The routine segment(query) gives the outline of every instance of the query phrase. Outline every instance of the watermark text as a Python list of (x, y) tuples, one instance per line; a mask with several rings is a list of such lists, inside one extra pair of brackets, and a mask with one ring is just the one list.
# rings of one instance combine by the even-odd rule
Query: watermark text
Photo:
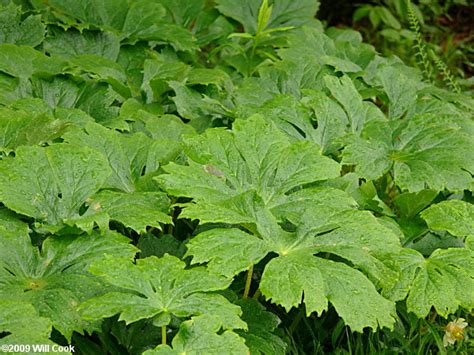
[(0, 352), (7, 353), (68, 353), (74, 353), (75, 349), (74, 350), (75, 346), (71, 345), (62, 346), (55, 344), (4, 344), (0, 346)]

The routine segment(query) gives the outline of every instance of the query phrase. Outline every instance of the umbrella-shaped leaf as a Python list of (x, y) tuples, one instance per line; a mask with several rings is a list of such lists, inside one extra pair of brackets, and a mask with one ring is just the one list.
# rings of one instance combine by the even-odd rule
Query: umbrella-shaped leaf
[(185, 263), (173, 256), (166, 254), (162, 258), (152, 257), (137, 260), (136, 264), (115, 258), (106, 258), (93, 264), (89, 270), (94, 274), (101, 277), (107, 282), (122, 289), (90, 300), (82, 305), (82, 313), (85, 319), (96, 319), (105, 318), (120, 313), (120, 319), (129, 323), (146, 318), (153, 318), (162, 325), (168, 324), (172, 315), (180, 317), (188, 317), (196, 315), (208, 314), (218, 318), (224, 329), (246, 328), (246, 324), (239, 319), (241, 312), (239, 307), (233, 305), (222, 296), (214, 292), (228, 287), (230, 280), (210, 273), (205, 269), (201, 267), (185, 270)]
[(456, 190), (468, 188), (472, 178), (474, 155), (472, 149), (472, 137), (466, 134), (457, 123), (446, 118), (430, 115), (415, 116), (410, 121), (397, 121), (391, 125), (385, 122), (371, 122), (365, 127), (361, 138), (355, 138), (344, 150), (343, 164), (356, 164), (355, 171), (362, 177), (368, 179), (376, 179), (393, 167), (395, 182), (400, 188), (415, 192), (428, 188), (438, 191), (445, 189)]
[(436, 249), (427, 260), (416, 250), (405, 249), (396, 259), (401, 270), (402, 277), (390, 292), (391, 298), (403, 300), (408, 294), (406, 302), (409, 310), (421, 318), (426, 317), (433, 306), (437, 313), (444, 317), (454, 312), (460, 307), (471, 309), (474, 305), (474, 254), (472, 250), (462, 248)]
[(262, 277), (261, 288), (263, 294), (274, 302), (282, 305), (288, 310), (300, 304), (303, 294), (307, 314), (314, 312), (321, 313), (327, 309), (328, 300), (334, 306), (339, 315), (352, 330), (361, 332), (365, 326), (375, 329), (379, 326), (391, 328), (394, 323), (395, 308), (394, 303), (386, 299), (379, 294), (374, 286), (361, 272), (341, 263), (314, 257), (310, 254), (300, 253), (291, 253), (293, 254), (274, 259), (268, 264)]
[[(398, 274), (384, 263), (386, 256), (395, 255), (401, 250), (398, 237), (388, 228), (383, 225), (369, 212), (356, 210), (350, 198), (332, 201), (328, 193), (325, 200), (321, 200), (310, 209), (300, 218), (295, 232), (290, 233), (281, 229), (272, 215), (262, 206), (253, 211), (257, 230), (252, 234), (238, 229), (213, 229), (199, 234), (187, 244), (189, 255), (193, 256), (193, 263), (207, 262), (210, 271), (227, 276), (235, 275), (261, 261), (270, 251), (280, 255), (268, 262), (264, 269), (260, 287), (263, 295), (289, 310), (304, 301), (308, 315), (314, 312), (321, 313), (327, 309), (329, 301), (339, 314), (354, 331), (361, 331), (365, 327), (391, 327), (393, 323), (394, 303), (383, 297), (376, 291), (380, 289), (390, 289), (397, 282)], [(342, 259), (337, 262), (321, 257), (328, 253)]]
[(319, 147), (309, 141), (290, 143), (290, 139), (271, 122), (267, 122), (258, 115), (246, 120), (237, 120), (232, 131), (217, 129), (208, 130), (204, 135), (191, 137), (185, 141), (187, 154), (190, 159), (188, 166), (173, 164), (166, 165), (165, 170), (170, 174), (159, 177), (166, 190), (173, 195), (193, 197), (195, 205), (189, 204), (191, 210), (184, 212), (183, 216), (207, 220), (208, 212), (214, 210), (220, 222), (226, 222), (226, 214), (231, 214), (227, 222), (235, 223), (235, 213), (239, 213), (241, 219), (251, 215), (243, 210), (250, 209), (262, 200), (264, 204), (274, 207), (286, 202), (287, 194), (305, 184), (339, 176), (339, 165), (334, 161), (320, 155)]
[(129, 240), (123, 236), (113, 232), (109, 232), (104, 235), (96, 234), (71, 237), (67, 236), (50, 237), (43, 242), (41, 250), (32, 245), (27, 235), (7, 236), (3, 235), (0, 239), (0, 299), (5, 300), (13, 300), (31, 303), (42, 317), (49, 318), (55, 328), (59, 330), (69, 340), (73, 331), (82, 333), (84, 329), (93, 329), (93, 323), (82, 321), (76, 309), (82, 301), (106, 291), (106, 285), (96, 277), (84, 270), (95, 260), (103, 258), (105, 254), (115, 255), (119, 257), (132, 259), (138, 249), (129, 244)]
[(70, 131), (64, 135), (65, 140), (71, 143), (92, 148), (101, 153), (105, 157), (109, 164), (112, 172), (104, 187), (116, 189), (126, 192), (131, 192), (137, 190), (137, 186), (143, 177), (142, 174), (152, 173), (157, 170), (161, 161), (165, 161), (176, 152), (180, 150), (180, 146), (177, 142), (167, 141), (160, 141), (154, 140), (140, 133), (129, 137), (95, 123), (88, 123), (84, 129), (78, 129)]
[(51, 226), (60, 226), (65, 220), (79, 216), (79, 209), (87, 199), (101, 188), (110, 173), (108, 165), (104, 158), (89, 148), (62, 144), (58, 144), (44, 148), (23, 146), (18, 148), (15, 157), (5, 159), (0, 162), (0, 200), (9, 208), (19, 213), (32, 217)]

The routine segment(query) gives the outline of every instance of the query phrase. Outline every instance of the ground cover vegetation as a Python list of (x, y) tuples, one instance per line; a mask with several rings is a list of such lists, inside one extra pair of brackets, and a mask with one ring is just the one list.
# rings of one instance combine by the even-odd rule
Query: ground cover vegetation
[[(318, 17), (325, 20), (328, 25), (342, 27), (351, 27), (361, 32), (365, 41), (373, 44), (378, 51), (386, 56), (397, 55), (407, 64), (421, 67), (426, 81), (443, 81), (456, 90), (461, 90), (465, 91), (473, 87), (474, 37), (474, 30), (472, 24), (474, 16), (474, 9), (472, 1), (466, 0), (421, 0), (416, 2), (404, 0), (378, 0), (357, 2), (344, 0), (338, 0), (334, 3), (322, 1), (322, 8)], [(420, 53), (420, 46), (425, 47)]]
[[(473, 318), (474, 296), (474, 121), (474, 101), (466, 83), (443, 56), (433, 57), (424, 30), (422, 5), (403, 1), (407, 16), (402, 23), (374, 4), (359, 6), (354, 15), (356, 22), (368, 16), (374, 28), (366, 30), (325, 26), (318, 19), (319, 2), (312, 0), (84, 0), (0, 1), (0, 345), (31, 344), (73, 344), (77, 354), (385, 354), (472, 353), (474, 346)], [(377, 30), (380, 22), (394, 26), (398, 35), (413, 40), (398, 46), (413, 54), (403, 59), (363, 41), (364, 30), (385, 38), (396, 34)], [(386, 2), (396, 9), (403, 2)]]

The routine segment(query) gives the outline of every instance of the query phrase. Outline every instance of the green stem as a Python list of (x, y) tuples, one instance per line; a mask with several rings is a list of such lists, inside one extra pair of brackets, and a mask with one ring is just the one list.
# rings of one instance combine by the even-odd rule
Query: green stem
[(257, 289), (252, 298), (254, 299), (258, 299), (260, 297), (261, 293), (260, 289)]
[[(253, 63), (255, 54), (259, 43), (260, 37), (259, 39), (260, 34), (258, 32), (254, 37), (252, 41), (253, 41), (252, 46), (249, 63), (250, 66), (255, 67)], [(253, 73), (255, 69), (253, 70), (248, 72), (248, 76), (251, 76)]]
[(296, 328), (302, 319), (303, 317), (303, 313), (300, 309), (298, 313), (296, 316), (293, 320), (288, 329), (288, 332), (291, 334), (293, 334)]
[(244, 292), (243, 297), (243, 299), (247, 299), (249, 294), (252, 279), (253, 271), (253, 266), (252, 264), (248, 270), (247, 275)]
[(165, 345), (166, 345), (167, 341), (167, 329), (166, 325), (162, 326), (161, 328), (162, 344)]

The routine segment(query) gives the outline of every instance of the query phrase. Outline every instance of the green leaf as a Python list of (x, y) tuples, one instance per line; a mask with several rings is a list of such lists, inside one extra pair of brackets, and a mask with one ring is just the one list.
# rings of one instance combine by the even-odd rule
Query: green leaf
[(223, 354), (248, 355), (249, 351), (244, 342), (237, 334), (231, 331), (227, 330), (221, 333), (219, 332), (221, 325), (217, 319), (207, 315), (194, 317), (190, 320), (182, 323), (178, 332), (171, 343), (172, 347), (165, 345), (161, 345), (154, 349), (146, 351), (143, 355), (192, 354), (198, 354), (219, 355)]
[(80, 32), (74, 29), (70, 29), (66, 31), (62, 29), (57, 29), (51, 28), (44, 42), (45, 51), (52, 55), (68, 58), (86, 54), (100, 56), (113, 61), (117, 60), (120, 48), (120, 43), (118, 37), (114, 34), (110, 32), (86, 31), (87, 30)]
[(362, 133), (362, 138), (353, 137), (349, 143), (344, 149), (342, 163), (349, 165), (353, 164), (356, 165), (355, 170), (358, 176), (362, 177), (368, 180), (374, 180), (381, 176), (389, 170), (393, 163), (390, 161), (389, 156), (392, 144), (392, 136), (390, 130), (390, 126), (384, 122), (371, 122), (366, 125)]
[(338, 313), (347, 325), (354, 331), (362, 332), (364, 327), (370, 327), (376, 330), (377, 326), (390, 328), (393, 326), (395, 309), (393, 303), (382, 297), (376, 290), (373, 284), (360, 272), (344, 264), (313, 257), (305, 253), (292, 253), (294, 254), (273, 259), (267, 266), (262, 277), (260, 288), (263, 294), (274, 302), (283, 305), (288, 312), (293, 306), (299, 305), (304, 293), (304, 301), (307, 315), (316, 312), (320, 314), (327, 309), (328, 300), (332, 303)]
[[(360, 36), (357, 32), (348, 30), (330, 29), (325, 33), (319, 25), (311, 27), (304, 27), (288, 36), (288, 47), (277, 50), (278, 54), (283, 58), (282, 69), (290, 75), (294, 81), (295, 74), (289, 65), (295, 66), (304, 73), (300, 80), (300, 88), (315, 90), (321, 90), (326, 86), (332, 91), (323, 78), (327, 75), (333, 76), (335, 70), (344, 73), (357, 73), (365, 69), (375, 56), (374, 48), (362, 42)], [(360, 109), (358, 102), (362, 99), (349, 87), (342, 87), (350, 96), (345, 99), (343, 95), (337, 96), (338, 85), (335, 86), (336, 93), (331, 92), (336, 99), (342, 103), (353, 101), (353, 105), (357, 104), (358, 111)], [(378, 118), (383, 117), (380, 111), (374, 106), (367, 102), (362, 104), (371, 110), (369, 117)]]
[(163, 115), (161, 116), (153, 116), (153, 119), (148, 120), (145, 125), (147, 130), (150, 134), (153, 139), (158, 140), (168, 140), (178, 142), (182, 141), (182, 135), (191, 135), (195, 133), (194, 127), (184, 123), (179, 117), (172, 115)]
[(70, 0), (53, 0), (47, 3), (53, 10), (57, 17), (67, 24), (81, 28), (82, 27), (88, 28), (92, 25), (101, 29), (117, 33), (122, 38), (129, 38), (132, 43), (138, 40), (155, 41), (163, 41), (169, 43), (174, 46), (176, 50), (191, 51), (198, 49), (191, 32), (181, 26), (169, 22), (164, 19), (165, 11), (163, 5), (146, 0), (135, 1), (130, 4), (125, 0), (113, 1), (87, 0), (79, 4)]
[(334, 56), (323, 56), (320, 58), (323, 64), (329, 65), (335, 68), (336, 71), (347, 73), (355, 72), (355, 73), (363, 71), (362, 70), (362, 68), (358, 65), (349, 60), (348, 60)]
[(169, 20), (174, 22), (184, 27), (188, 28), (193, 26), (193, 22), (204, 12), (206, 4), (204, 0), (186, 1), (188, 0), (159, 0), (159, 3), (165, 7), (168, 13)]
[(378, 6), (377, 9), (383, 22), (389, 26), (393, 28), (398, 30), (402, 28), (400, 23), (390, 11), (387, 7), (383, 6)]
[(64, 221), (78, 216), (80, 208), (85, 201), (102, 187), (110, 172), (107, 163), (104, 158), (88, 148), (62, 144), (57, 144), (45, 148), (35, 147), (19, 147), (14, 158), (6, 158), (0, 162), (0, 200), (9, 208), (19, 213), (32, 217), (53, 227), (60, 228)]
[(0, 150), (6, 151), (13, 150), (23, 145), (35, 145), (47, 142), (60, 136), (70, 123), (66, 121), (55, 120), (50, 114), (32, 111), (20, 110), (14, 110), (6, 108), (0, 108)]
[[(73, 19), (80, 20), (82, 24), (98, 26), (104, 29), (117, 30), (122, 28), (128, 9), (128, 4), (126, 0), (87, 0), (79, 2), (72, 0), (51, 0), (47, 3), (53, 10), (57, 10), (59, 14), (68, 16)], [(66, 18), (62, 17), (63, 21)]]
[(69, 60), (70, 69), (73, 73), (78, 72), (80, 75), (83, 72), (89, 73), (91, 77), (99, 81), (103, 81), (110, 84), (115, 91), (124, 97), (130, 97), (130, 90), (126, 84), (127, 78), (123, 68), (118, 64), (113, 61), (94, 54), (82, 54), (74, 57)]
[[(83, 127), (88, 123), (92, 122), (95, 118), (106, 124), (104, 118), (110, 122), (116, 114), (116, 107), (111, 106), (113, 100), (119, 96), (105, 84), (100, 85), (96, 85), (90, 82), (77, 85), (73, 81), (57, 76), (49, 79), (37, 78), (32, 78), (31, 82), (34, 96), (42, 99), (42, 103), (47, 109), (46, 111), (55, 117), (63, 121), (64, 124), (73, 124), (79, 127)], [(35, 100), (39, 102), (41, 99), (24, 99), (32, 101)], [(89, 112), (94, 118), (88, 114)]]
[(245, 339), (245, 343), (249, 348), (251, 354), (267, 354), (282, 355), (286, 354), (287, 344), (279, 336), (274, 333), (280, 323), (280, 319), (273, 313), (266, 310), (258, 301), (251, 299), (244, 300), (240, 300), (236, 303), (242, 308), (243, 314), (242, 319), (247, 323), (249, 328), (247, 332), (240, 330), (236, 332)]
[(245, 323), (240, 320), (241, 309), (230, 303), (222, 296), (218, 295), (214, 291), (225, 289), (230, 283), (229, 279), (213, 275), (201, 267), (185, 270), (185, 263), (175, 257), (166, 254), (162, 258), (150, 257), (137, 260), (136, 265), (131, 262), (108, 257), (96, 263), (88, 270), (112, 285), (121, 289), (90, 300), (82, 305), (82, 316), (87, 319), (96, 319), (105, 318), (120, 313), (120, 320), (124, 320), (127, 324), (146, 318), (153, 318), (167, 319), (163, 325), (168, 324), (170, 315), (181, 317), (206, 314), (216, 317), (225, 329), (246, 328)]
[(109, 219), (122, 223), (125, 227), (134, 229), (137, 233), (145, 233), (148, 226), (161, 229), (160, 223), (171, 224), (173, 219), (167, 214), (170, 207), (169, 200), (165, 194), (157, 192), (137, 192), (125, 193), (110, 191), (102, 191), (87, 200), (89, 208), (75, 223), (80, 223), (82, 218), (89, 219), (93, 218), (98, 214), (105, 213)]
[(25, 45), (34, 47), (40, 44), (43, 40), (45, 32), (45, 27), (41, 21), (41, 16), (37, 15), (31, 15), (22, 20), (22, 16), (21, 7), (17, 7), (11, 2), (8, 6), (1, 8), (0, 6), (0, 22), (2, 26), (0, 29), (0, 43), (7, 43), (19, 45)]
[(50, 108), (74, 108), (81, 94), (81, 87), (72, 81), (60, 76), (56, 76), (51, 78), (40, 78), (34, 77), (30, 80), (32, 88), (32, 95), (43, 100)]
[[(270, 18), (266, 27), (267, 29), (294, 26), (301, 26), (312, 21), (319, 7), (319, 1), (307, 0), (298, 1), (284, 0), (275, 0), (272, 5), (272, 10)], [(244, 27), (245, 32), (254, 34), (257, 33), (258, 17), (260, 6), (260, 1), (247, 0), (240, 2), (238, 6), (230, 0), (217, 0), (217, 9), (225, 15), (234, 19), (241, 23)]]
[(166, 12), (166, 9), (159, 2), (143, 0), (138, 0), (131, 3), (122, 30), (124, 37), (139, 38), (142, 32), (156, 25), (157, 21), (163, 18)]
[(197, 39), (198, 44), (201, 46), (208, 44), (213, 41), (221, 40), (228, 37), (233, 31), (234, 27), (226, 17), (214, 13), (210, 16), (211, 12), (207, 12), (206, 15), (203, 15), (197, 18), (196, 25), (195, 24), (196, 31), (195, 31)]
[(383, 116), (379, 110), (373, 105), (368, 102), (362, 101), (362, 97), (355, 87), (351, 79), (347, 75), (340, 78), (332, 76), (325, 76), (324, 79), (326, 85), (334, 98), (341, 104), (345, 111), (349, 120), (352, 133), (359, 134), (366, 123), (367, 122), (374, 119), (379, 119)]
[(0, 104), (7, 105), (12, 102), (16, 100), (20, 97), (26, 92), (28, 92), (29, 87), (28, 83), (22, 82), (17, 78), (11, 76), (0, 71)]
[(376, 29), (380, 23), (381, 19), (381, 15), (380, 11), (376, 11), (381, 7), (374, 7), (369, 13), (369, 18), (372, 25), (374, 29)]
[[(133, 43), (138, 39), (150, 41), (163, 41), (169, 43), (178, 51), (193, 51), (199, 49), (196, 45), (195, 40), (191, 32), (182, 26), (170, 22), (174, 20), (180, 21), (180, 19), (174, 17), (169, 19), (169, 22), (165, 17), (166, 11), (163, 5), (182, 11), (190, 5), (189, 1), (184, 4), (170, 3), (163, 4), (145, 0), (142, 0), (131, 3), (122, 31), (124, 37), (129, 37)], [(191, 6), (200, 6), (199, 2), (193, 1)]]
[(415, 313), (420, 319), (428, 315), (433, 306), (437, 313), (445, 318), (456, 311), (460, 306), (471, 310), (474, 305), (474, 254), (472, 250), (461, 248), (443, 249), (435, 250), (430, 257), (426, 259), (419, 253), (413, 250), (407, 249), (396, 259), (401, 271), (402, 278), (390, 293), (391, 298), (401, 300), (408, 294), (407, 301), (408, 311)]
[(307, 140), (319, 143), (317, 132), (313, 126), (311, 111), (304, 105), (296, 99), (293, 95), (287, 94), (277, 94), (270, 100), (264, 103), (260, 103), (253, 105), (243, 104), (244, 107), (237, 109), (245, 110), (238, 115), (245, 119), (252, 114), (258, 114), (267, 120), (273, 123), (292, 138), (299, 140)]
[(268, 6), (268, 0), (262, 0), (259, 10), (257, 20), (257, 33), (259, 34), (263, 32), (267, 26), (271, 15), (273, 6), (272, 5)]
[[(448, 234), (442, 235), (442, 236), (429, 232), (429, 228), (425, 227), (420, 234), (423, 236), (405, 245), (407, 247), (415, 250), (419, 252), (424, 256), (428, 257), (431, 254), (438, 249), (457, 248), (462, 248), (467, 247), (463, 237), (454, 237)], [(405, 226), (404, 233), (406, 229)]]
[(388, 28), (380, 31), (379, 34), (384, 37), (387, 41), (394, 43), (396, 43), (400, 42), (402, 38), (401, 35), (400, 31)]
[(272, 208), (271, 212), (280, 220), (284, 220), (289, 221), (295, 225), (299, 224), (305, 211), (310, 208), (322, 206), (330, 207), (335, 209), (347, 209), (356, 208), (358, 205), (353, 198), (349, 196), (346, 192), (330, 187), (318, 187), (314, 188), (308, 188), (299, 190), (289, 195), (278, 205)]
[(416, 81), (409, 77), (401, 70), (394, 66), (385, 66), (378, 70), (377, 75), (389, 99), (389, 119), (398, 119), (409, 109), (414, 105), (417, 99), (417, 91), (418, 85)]
[[(186, 244), (188, 250), (187, 255), (193, 256), (193, 264), (207, 262), (207, 266), (210, 271), (227, 277), (231, 277), (247, 269), (252, 265), (256, 264), (271, 251), (264, 241), (240, 230), (236, 229), (225, 229), (215, 228), (208, 231), (201, 233)], [(234, 252), (239, 249), (239, 253)]]
[(138, 246), (140, 250), (140, 258), (143, 258), (154, 255), (154, 256), (161, 257), (165, 254), (169, 254), (182, 258), (184, 254), (183, 245), (180, 241), (173, 236), (169, 234), (165, 234), (159, 237), (157, 237), (150, 233), (141, 236), (138, 242)]
[(0, 332), (8, 332), (10, 334), (0, 339), (0, 345), (27, 344), (53, 344), (49, 339), (52, 328), (51, 322), (47, 318), (39, 317), (37, 312), (31, 304), (24, 302), (4, 300), (0, 300)]
[(311, 255), (303, 252), (304, 253), (294, 253), (273, 259), (267, 264), (260, 285), (260, 289), (264, 295), (274, 303), (281, 305), (285, 308), (287, 312), (301, 303), (304, 293), (304, 302), (306, 306), (306, 312), (308, 316), (315, 311), (320, 315), (323, 311), (327, 310), (328, 304), (325, 281), (322, 276), (318, 260)]
[(378, 221), (371, 213), (341, 206), (328, 206), (321, 204), (307, 210), (297, 231), (297, 239), (283, 248), (283, 253), (308, 248), (307, 242), (311, 241), (311, 248), (315, 248), (319, 252), (331, 253), (349, 261), (353, 265), (365, 273), (378, 289), (391, 287), (397, 278), (397, 272), (383, 263), (389, 255), (397, 254), (400, 249), (399, 238), (392, 230)]
[[(0, 0), (0, 343), (29, 344), (77, 343), (83, 353), (112, 353), (283, 354), (298, 348), (284, 341), (298, 339), (292, 326), (279, 328), (278, 312), (286, 323), (297, 310), (337, 325), (332, 336), (333, 348), (345, 326), (361, 333), (365, 328), (394, 327), (398, 305), (420, 319), (433, 312), (444, 317), (474, 307), (474, 233), (472, 200), (474, 165), (472, 148), (474, 100), (464, 93), (458, 94), (423, 82), (420, 71), (403, 64), (401, 59), (380, 57), (355, 29), (326, 28), (314, 17), (319, 0), (82, 0)], [(395, 0), (394, 7), (366, 6), (354, 16), (388, 28), (379, 33), (382, 39), (414, 40), (393, 16), (405, 12), (403, 0)], [(254, 299), (239, 300), (234, 291), (241, 291), (247, 269)]]
[(305, 96), (302, 100), (303, 104), (312, 109), (316, 117), (317, 124), (317, 128), (313, 136), (315, 141), (321, 148), (324, 154), (332, 153), (338, 146), (335, 141), (345, 135), (347, 126), (349, 122), (347, 115), (338, 103), (331, 99), (322, 92), (311, 90), (305, 90)]
[(121, 100), (121, 96), (114, 91), (108, 84), (89, 81), (82, 86), (80, 95), (76, 102), (75, 107), (85, 112), (95, 119), (96, 121), (105, 125), (110, 123), (113, 127), (117, 122), (116, 118), (119, 112), (119, 108), (115, 106), (115, 102)]
[(37, 73), (46, 74), (60, 74), (64, 65), (61, 61), (51, 58), (38, 51), (28, 46), (18, 46), (11, 44), (0, 44), (0, 70), (7, 74), (23, 79), (28, 78)]
[(43, 243), (41, 249), (31, 245), (28, 235), (20, 235), (0, 238), (0, 296), (2, 300), (11, 300), (31, 303), (37, 310), (40, 316), (50, 319), (54, 327), (70, 340), (73, 330), (82, 333), (84, 329), (92, 330), (97, 325), (80, 320), (77, 308), (80, 303), (91, 297), (104, 293), (108, 288), (98, 278), (89, 274), (84, 270), (95, 260), (102, 259), (106, 253), (124, 258), (133, 259), (137, 249), (129, 244), (129, 239), (115, 232), (109, 232), (103, 235), (97, 233), (87, 236), (57, 236), (46, 239)]
[(471, 138), (463, 132), (457, 124), (450, 119), (431, 115), (414, 116), (410, 121), (400, 121), (391, 126), (385, 122), (370, 122), (362, 133), (362, 138), (354, 138), (350, 144), (343, 150), (343, 164), (355, 164), (357, 174), (361, 177), (372, 180), (376, 179), (392, 168), (396, 184), (402, 189), (415, 192), (428, 188), (439, 192), (445, 188), (455, 191), (467, 188), (472, 181), (470, 172), (474, 171), (472, 164), (474, 157), (471, 147)]
[[(288, 233), (281, 229), (272, 215), (261, 206), (253, 211), (257, 231), (252, 234), (236, 229), (214, 229), (199, 234), (188, 243), (188, 254), (193, 256), (193, 263), (208, 262), (209, 271), (228, 276), (234, 275), (261, 261), (268, 253), (273, 252), (279, 255), (268, 263), (265, 267), (260, 284), (260, 289), (265, 297), (289, 310), (304, 301), (308, 315), (314, 312), (321, 313), (326, 310), (329, 302), (333, 304), (341, 317), (354, 331), (362, 331), (363, 327), (393, 326), (394, 304), (381, 296), (376, 289), (391, 289), (396, 282), (399, 275), (383, 262), (389, 255), (396, 255), (400, 249), (399, 239), (391, 230), (381, 224), (368, 212), (358, 211), (351, 206), (353, 200), (340, 198), (334, 201), (328, 192), (325, 200), (319, 200), (319, 204), (313, 204), (300, 219), (295, 233)], [(342, 258), (340, 262), (333, 262), (313, 255), (327, 253)], [(319, 191), (319, 197), (325, 196)], [(361, 311), (354, 313), (354, 308)], [(240, 222), (244, 227), (248, 224)], [(236, 255), (235, 250), (241, 251)], [(373, 307), (374, 303), (380, 307)]]
[(468, 236), (474, 236), (474, 205), (470, 203), (459, 200), (448, 200), (431, 206), (421, 213), (422, 218), (426, 221), (430, 229), (438, 231), (442, 230), (446, 230), (452, 235), (461, 237)]
[(0, 207), (0, 235), (5, 237), (21, 235), (28, 235), (30, 230), (28, 224), (20, 220), (18, 215), (4, 207)]
[(165, 22), (160, 22), (155, 25), (147, 28), (139, 33), (139, 37), (141, 40), (152, 41), (156, 41), (160, 42), (169, 43), (176, 51), (180, 51), (193, 52), (199, 49), (199, 47), (197, 47), (195, 39), (191, 32), (184, 28), (183, 27)]
[(143, 77), (143, 81), (141, 89), (146, 93), (148, 103), (149, 102), (160, 100), (162, 94), (170, 89), (168, 83), (170, 80), (175, 81), (183, 81), (187, 76), (191, 69), (189, 65), (176, 60), (170, 61), (160, 57), (157, 59), (146, 59), (144, 62)]
[[(294, 63), (302, 64), (303, 60), (309, 61), (312, 65), (316, 65), (318, 68), (317, 73), (321, 70), (320, 65), (319, 58), (326, 56), (332, 56), (336, 55), (336, 47), (334, 41), (326, 35), (321, 27), (312, 27), (306, 26), (301, 28), (299, 32), (290, 35), (288, 41), (289, 46), (278, 51), (283, 60)], [(320, 76), (316, 82), (320, 82), (321, 78)], [(317, 89), (314, 87), (307, 87), (313, 89)]]
[(205, 85), (213, 84), (218, 86), (231, 85), (230, 78), (228, 74), (222, 70), (218, 69), (194, 68), (189, 72), (186, 83), (189, 85), (194, 85), (198, 84)]
[(175, 81), (171, 81), (167, 84), (174, 90), (176, 95), (172, 98), (176, 106), (178, 113), (184, 118), (191, 120), (198, 120), (204, 118), (210, 121), (211, 116), (214, 114), (218, 114), (222, 112), (222, 107), (214, 101), (205, 101), (201, 94), (189, 88), (182, 83)]
[[(208, 216), (207, 211), (214, 211), (220, 222), (226, 222), (225, 217), (229, 210), (243, 211), (239, 218), (250, 215), (241, 209), (253, 206), (260, 197), (265, 205), (275, 207), (284, 203), (287, 198), (286, 194), (305, 184), (338, 176), (340, 166), (335, 162), (320, 155), (319, 148), (310, 142), (299, 142), (291, 144), (287, 136), (270, 122), (265, 122), (259, 115), (246, 120), (237, 120), (232, 131), (217, 129), (207, 130), (203, 135), (185, 139), (186, 152), (190, 159), (188, 166), (169, 164), (163, 169), (171, 174), (162, 176), (160, 180), (168, 192), (176, 196), (184, 196), (193, 198), (195, 204), (188, 204), (189, 210), (184, 212), (187, 217), (200, 218)], [(251, 202), (253, 190), (258, 198)], [(235, 223), (233, 216), (227, 222)], [(228, 203), (234, 198), (232, 204)]]
[(153, 174), (158, 169), (160, 161), (167, 161), (170, 156), (181, 149), (180, 145), (176, 142), (164, 141), (157, 141), (150, 138), (141, 133), (138, 133), (132, 136), (128, 136), (121, 134), (117, 131), (107, 128), (95, 123), (91, 123), (86, 125), (84, 129), (71, 130), (63, 136), (66, 141), (76, 145), (89, 147), (93, 149), (107, 160), (112, 172), (103, 187), (114, 188), (126, 192), (134, 192), (139, 186), (141, 180), (145, 178), (142, 173)]
[(399, 210), (401, 215), (406, 218), (411, 218), (415, 217), (418, 213), (430, 205), (430, 204), (437, 195), (438, 193), (433, 190), (422, 190), (416, 193), (403, 193), (398, 195), (394, 200), (395, 205), (397, 206)]

